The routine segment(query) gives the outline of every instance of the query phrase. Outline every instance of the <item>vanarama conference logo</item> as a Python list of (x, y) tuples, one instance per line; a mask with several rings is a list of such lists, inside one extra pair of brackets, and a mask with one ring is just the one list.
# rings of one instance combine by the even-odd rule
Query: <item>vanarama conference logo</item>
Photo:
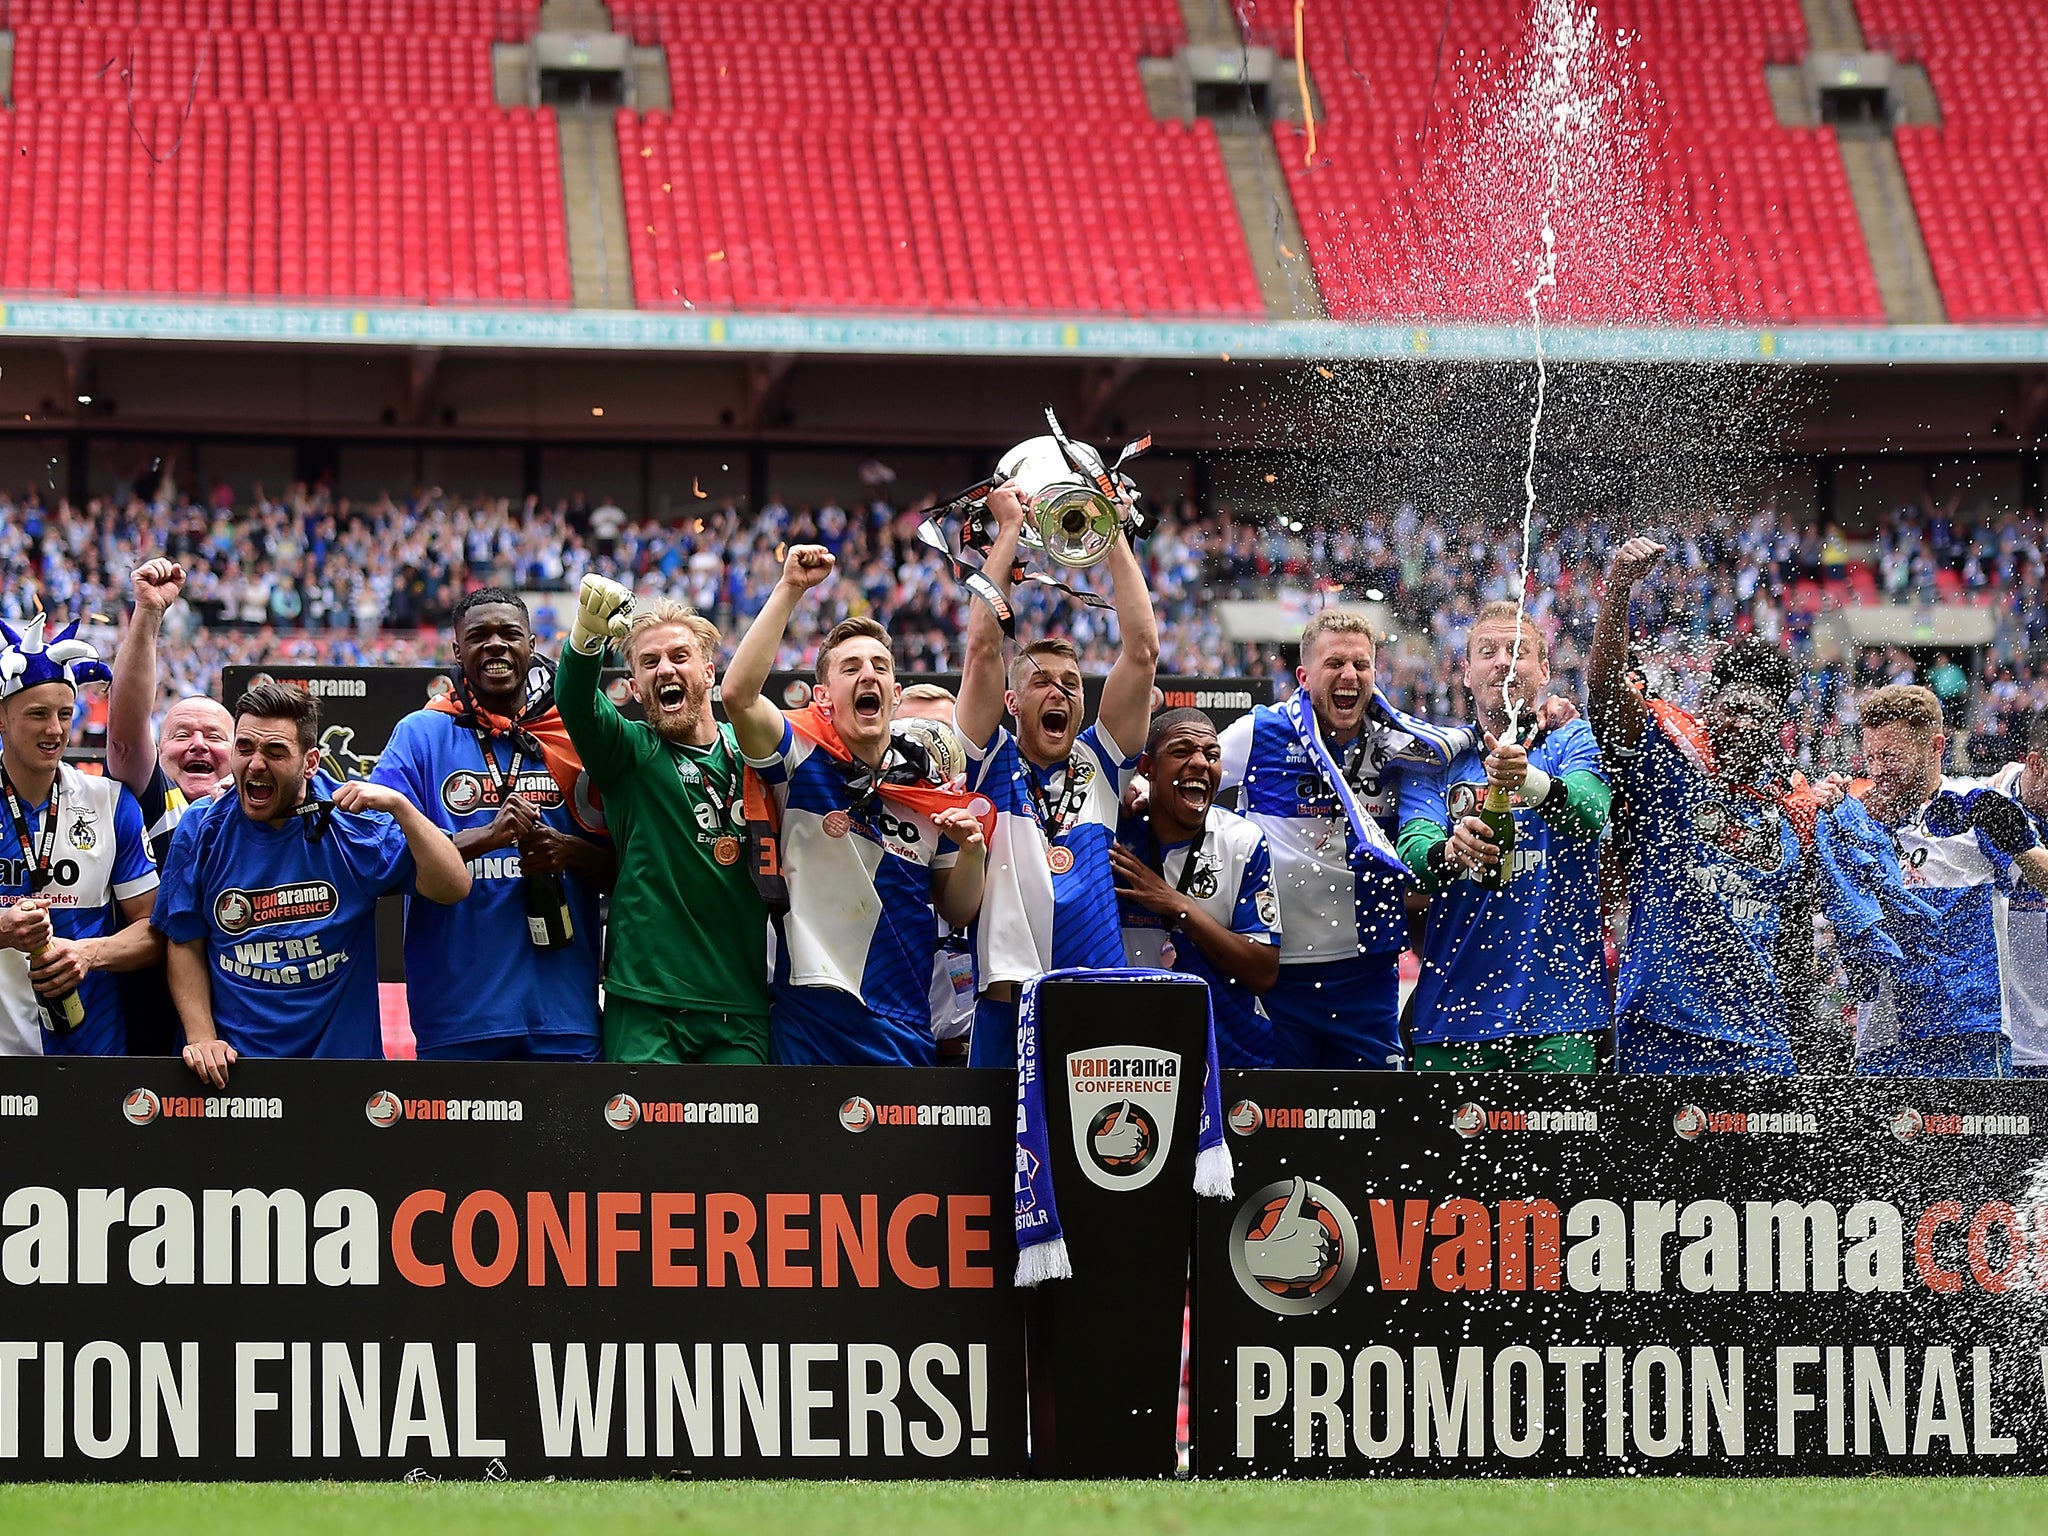
[(1726, 1134), (1757, 1135), (1819, 1135), (1818, 1117), (1811, 1111), (1711, 1111), (1694, 1104), (1684, 1104), (1674, 1114), (1672, 1123), (1674, 1136), (1690, 1143), (1703, 1135)]
[(1355, 1106), (1284, 1106), (1264, 1107), (1246, 1098), (1231, 1105), (1225, 1116), (1227, 1126), (1236, 1135), (1249, 1137), (1262, 1128), (1343, 1132), (1377, 1129), (1376, 1110)]
[(1911, 1105), (1900, 1107), (1889, 1123), (1890, 1132), (1901, 1142), (1910, 1142), (1923, 1135), (1970, 1138), (2005, 1136), (2032, 1136), (2030, 1116), (2022, 1114), (1999, 1114), (1989, 1115), (1922, 1112)]
[(216, 925), (227, 935), (234, 936), (263, 925), (323, 920), (338, 910), (338, 897), (334, 886), (324, 880), (255, 890), (232, 888), (222, 892), (215, 902), (214, 917)]
[(1475, 1103), (1467, 1102), (1456, 1106), (1449, 1118), (1450, 1128), (1463, 1139), (1470, 1140), (1488, 1132), (1560, 1134), (1565, 1133), (1599, 1133), (1598, 1111), (1556, 1110), (1486, 1109)]
[(222, 1095), (159, 1095), (146, 1088), (136, 1088), (123, 1097), (122, 1114), (132, 1124), (142, 1127), (158, 1119), (251, 1119), (278, 1120), (283, 1118), (283, 1099), (273, 1096)]
[(838, 1108), (837, 1117), (842, 1128), (853, 1133), (861, 1133), (873, 1127), (937, 1127), (988, 1126), (992, 1124), (991, 1110), (985, 1105), (874, 1103), (862, 1096), (856, 1095), (845, 1100)]
[(602, 1111), (606, 1123), (616, 1130), (626, 1131), (643, 1122), (650, 1124), (759, 1124), (760, 1116), (758, 1103), (743, 1101), (640, 1101), (630, 1094), (619, 1092), (607, 1098)]
[(381, 1090), (371, 1096), (365, 1106), (366, 1117), (374, 1127), (388, 1128), (402, 1120), (419, 1120), (466, 1123), (488, 1121), (523, 1122), (523, 1101), (515, 1099), (403, 1099), (388, 1090)]
[(1361, 1257), (1357, 1227), (1347, 1207), (1324, 1186), (1297, 1177), (1265, 1185), (1239, 1207), (1230, 1230), (1229, 1251), (1233, 1274), (1246, 1295), (1264, 1309), (1279, 1315), (1305, 1315), (1334, 1303), (1351, 1283)]
[(1077, 1163), (1092, 1183), (1113, 1191), (1137, 1189), (1151, 1182), (1162, 1169), (1170, 1146), (1181, 1085), (1181, 1058), (1177, 1053), (1144, 1046), (1118, 1045), (1068, 1053), (1065, 1074), (1070, 1126)]

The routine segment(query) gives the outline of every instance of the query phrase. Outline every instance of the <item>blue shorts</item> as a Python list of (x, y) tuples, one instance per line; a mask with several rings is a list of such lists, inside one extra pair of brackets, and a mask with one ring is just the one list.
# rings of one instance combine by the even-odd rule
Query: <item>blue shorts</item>
[(857, 996), (835, 987), (794, 985), (777, 981), (771, 988), (770, 1024), (771, 1060), (776, 1065), (821, 1066), (936, 1066), (936, 1047), (927, 1022), (917, 1024), (875, 1013)]
[(969, 1048), (969, 1065), (1014, 1071), (1016, 1067), (1016, 1035), (1020, 1006), (1017, 1000), (982, 996), (977, 1001)]
[(513, 1061), (596, 1062), (601, 1058), (596, 1037), (516, 1035), (461, 1042), (438, 1046), (416, 1046), (416, 1059), (422, 1061), (469, 1061), (502, 1062)]
[(2012, 1079), (2048, 1079), (2048, 1064), (2033, 1064), (2012, 1063), (2008, 1072)]
[(1273, 1025), (1275, 1066), (1282, 1069), (1339, 1070), (1401, 1070), (1406, 1062), (1399, 1027), (1399, 951), (1385, 951), (1327, 963), (1281, 965), (1277, 984), (1260, 998)]
[(1860, 1076), (1936, 1079), (1961, 1078), (1997, 1079), (2016, 1075), (2010, 1061), (2010, 1041), (2001, 1031), (1984, 1031), (1898, 1043), (1889, 1050), (1857, 1055), (1853, 1071)]
[(1764, 1051), (1740, 1042), (1693, 1034), (1649, 1024), (1626, 1024), (1620, 1028), (1617, 1039), (1616, 1070), (1621, 1074), (1665, 1076), (1700, 1075), (1751, 1076), (1796, 1076), (1796, 1062), (1788, 1047)]

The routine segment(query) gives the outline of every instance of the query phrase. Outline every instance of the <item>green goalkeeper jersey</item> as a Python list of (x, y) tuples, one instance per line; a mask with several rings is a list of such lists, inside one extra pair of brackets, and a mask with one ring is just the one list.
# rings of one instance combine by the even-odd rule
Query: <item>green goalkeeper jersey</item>
[(604, 814), (618, 856), (604, 979), (607, 992), (668, 1009), (767, 1015), (766, 908), (753, 885), (744, 857), (743, 764), (730, 725), (721, 724), (713, 744), (699, 748), (664, 742), (647, 724), (624, 719), (601, 690), (602, 658), (565, 646), (555, 677), (556, 706), (587, 770), (602, 793)]

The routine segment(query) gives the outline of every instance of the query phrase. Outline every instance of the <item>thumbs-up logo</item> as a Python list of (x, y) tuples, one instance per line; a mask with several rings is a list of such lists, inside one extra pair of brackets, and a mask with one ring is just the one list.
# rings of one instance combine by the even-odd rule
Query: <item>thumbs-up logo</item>
[(1098, 1113), (1089, 1125), (1088, 1149), (1095, 1162), (1106, 1172), (1122, 1176), (1134, 1176), (1144, 1171), (1158, 1152), (1159, 1136), (1154, 1120), (1141, 1106), (1128, 1099), (1119, 1099)]
[(1355, 1273), (1360, 1256), (1356, 1226), (1348, 1209), (1323, 1186), (1298, 1177), (1267, 1185), (1244, 1201), (1232, 1223), (1230, 1250), (1233, 1274), (1249, 1298), (1279, 1315), (1303, 1315), (1330, 1305), (1342, 1294)]

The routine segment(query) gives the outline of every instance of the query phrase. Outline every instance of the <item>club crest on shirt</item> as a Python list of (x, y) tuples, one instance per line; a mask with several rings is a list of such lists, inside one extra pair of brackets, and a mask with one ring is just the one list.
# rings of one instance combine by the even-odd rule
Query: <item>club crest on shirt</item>
[(1277, 893), (1268, 886), (1259, 890), (1255, 895), (1255, 908), (1260, 922), (1269, 929), (1279, 924), (1279, 911)]
[(1214, 896), (1218, 889), (1218, 875), (1219, 867), (1216, 861), (1207, 856), (1198, 856), (1196, 870), (1189, 880), (1186, 894), (1198, 900), (1205, 900)]
[(93, 812), (80, 810), (68, 830), (68, 838), (73, 848), (81, 853), (93, 851), (98, 843)]

